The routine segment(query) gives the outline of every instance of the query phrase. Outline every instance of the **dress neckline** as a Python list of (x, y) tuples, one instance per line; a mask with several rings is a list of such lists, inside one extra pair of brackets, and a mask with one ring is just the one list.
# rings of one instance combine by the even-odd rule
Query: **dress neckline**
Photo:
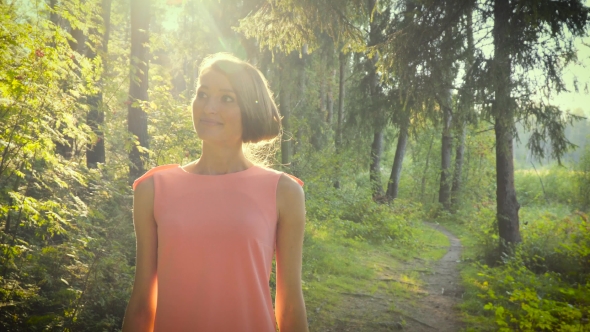
[(190, 176), (205, 178), (219, 178), (236, 177), (247, 174), (254, 170), (254, 169), (258, 168), (258, 166), (254, 164), (248, 168), (244, 170), (236, 172), (214, 175), (207, 175), (190, 172), (184, 169), (181, 164), (176, 164), (178, 170)]

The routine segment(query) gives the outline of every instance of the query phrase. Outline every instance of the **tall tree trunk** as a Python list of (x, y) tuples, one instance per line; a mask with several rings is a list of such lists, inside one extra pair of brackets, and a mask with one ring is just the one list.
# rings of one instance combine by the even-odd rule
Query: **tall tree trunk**
[(453, 209), (456, 209), (458, 205), (461, 191), (461, 187), (462, 181), (461, 182), (464, 157), (464, 152), (466, 132), (466, 127), (464, 122), (459, 122), (459, 127), (460, 125), (458, 139), (455, 152), (455, 165), (453, 173), (453, 177), (451, 193), (451, 205)]
[(513, 148), (514, 112), (510, 97), (511, 87), (511, 74), (509, 18), (513, 14), (508, 0), (495, 0), (494, 5), (494, 25), (493, 29), (494, 47), (494, 58), (492, 64), (494, 82), (495, 101), (491, 107), (495, 122), (496, 150), (496, 178), (497, 188), (496, 192), (497, 208), (497, 218), (501, 250), (505, 253), (510, 245), (521, 241), (518, 212), (520, 206), (517, 200), (514, 182)]
[(105, 149), (104, 134), (100, 128), (104, 122), (103, 98), (102, 89), (104, 78), (107, 74), (107, 64), (108, 44), (110, 33), (110, 13), (112, 0), (102, 0), (102, 18), (104, 26), (104, 32), (102, 36), (102, 45), (94, 45), (88, 49), (87, 54), (88, 59), (94, 59), (97, 55), (100, 46), (102, 46), (101, 52), (103, 72), (97, 86), (98, 90), (97, 94), (88, 97), (88, 102), (90, 110), (87, 116), (87, 123), (97, 137), (97, 141), (93, 144), (89, 145), (86, 152), (87, 168), (96, 168), (98, 163), (105, 163)]
[[(130, 103), (128, 109), (128, 129), (133, 135), (137, 137), (139, 145), (144, 148), (148, 148), (147, 115), (140, 103), (148, 100), (149, 41), (150, 4), (150, 0), (130, 0), (131, 9), (131, 29), (130, 84), (129, 93)], [(145, 171), (144, 163), (143, 159), (148, 155), (140, 151), (136, 145), (134, 144), (129, 154), (131, 165), (129, 175), (131, 181), (142, 175)]]
[(288, 62), (289, 60), (287, 56), (281, 56), (282, 63), (280, 69), (280, 94), (279, 98), (280, 106), (279, 104), (281, 116), (283, 117), (282, 122), (283, 132), (281, 142), (281, 162), (284, 167), (289, 167), (291, 162), (292, 148), (291, 150), (292, 136), (292, 130), (290, 122), (290, 116), (291, 114), (290, 105), (291, 88), (289, 82), (290, 78), (289, 71), (290, 66)]
[[(80, 54), (84, 54), (85, 43), (86, 37), (81, 29), (73, 29), (70, 24), (70, 22), (53, 11), (50, 13), (50, 20), (56, 27), (60, 27), (70, 32), (72, 38), (67, 41), (72, 50)], [(64, 133), (65, 126), (63, 125), (56, 129), (63, 135), (63, 141), (55, 141), (55, 152), (66, 159), (72, 158), (74, 154), (74, 145), (75, 143), (73, 138)], [(62, 88), (65, 91), (70, 89), (70, 82), (64, 81), (60, 83)], [(50, 0), (50, 8), (54, 9), (58, 4), (58, 0)], [(75, 70), (79, 76), (79, 70), (77, 67)]]
[(381, 175), (380, 164), (383, 148), (383, 129), (375, 130), (371, 149), (370, 179), (372, 189), (373, 197), (375, 198), (379, 198), (383, 197), (383, 188), (381, 180)]
[[(342, 136), (344, 113), (345, 83), (345, 74), (347, 57), (344, 53), (340, 52), (339, 55), (339, 84), (338, 91), (339, 93), (337, 111), (337, 127), (335, 137), (335, 149), (337, 154), (340, 154), (342, 149)], [(336, 189), (340, 188), (340, 163), (336, 164), (337, 170), (337, 177), (333, 184)]]
[[(452, 36), (454, 32), (452, 25), (449, 25), (444, 32), (441, 48), (441, 56), (442, 60), (440, 64), (441, 80), (439, 87), (439, 95), (443, 118), (443, 123), (441, 145), (441, 168), (439, 190), (438, 200), (443, 206), (448, 212), (451, 208), (451, 193), (452, 177), (451, 170), (452, 148), (452, 130), (453, 105), (451, 91), (454, 78), (452, 67), (456, 59), (454, 55), (453, 38)], [(448, 2), (445, 12), (445, 17), (450, 17), (453, 12)]]
[(439, 193), (439, 203), (441, 203), (446, 210), (450, 210), (451, 200), (450, 201), (451, 193), (451, 166), (452, 142), (451, 127), (452, 119), (450, 90), (444, 98), (444, 105), (441, 105), (443, 110), (443, 122), (441, 146), (441, 167)]
[(434, 140), (435, 136), (434, 132), (431, 136), (431, 138), (428, 151), (426, 158), (425, 167), (422, 175), (421, 182), (420, 200), (424, 203), (424, 197), (426, 181), (426, 176), (429, 166), (430, 157)]
[(327, 119), (326, 102), (326, 71), (325, 67), (327, 63), (325, 54), (320, 54), (319, 89), (319, 106), (317, 110), (317, 118), (312, 120), (313, 122), (311, 127), (312, 131), (311, 143), (315, 150), (318, 151), (322, 149), (324, 145), (324, 132), (325, 124), (324, 124)]
[[(298, 72), (297, 79), (298, 86), (297, 93), (297, 100), (296, 106), (293, 111), (293, 116), (301, 116), (303, 110), (307, 109), (306, 88), (307, 79), (306, 70), (309, 56), (307, 44), (304, 44), (302, 48), (301, 53), (294, 62)], [(292, 149), (292, 155), (297, 154), (300, 144), (297, 143), (303, 141), (303, 130), (298, 130), (293, 134), (291, 147)], [(294, 175), (298, 175), (297, 161), (293, 160), (291, 163), (291, 171)]]
[(340, 52), (339, 57), (339, 96), (338, 103), (337, 128), (335, 141), (336, 151), (339, 152), (341, 148), (342, 141), (342, 137), (344, 113), (345, 84), (345, 74), (347, 57), (344, 53)]
[(389, 202), (397, 198), (400, 178), (401, 177), (402, 165), (406, 150), (408, 135), (408, 128), (409, 122), (405, 121), (400, 127), (397, 144), (394, 160), (390, 177), (386, 193), (386, 197)]
[(331, 74), (327, 83), (327, 112), (326, 121), (329, 126), (331, 126), (333, 119), (334, 104), (333, 93), (333, 87), (332, 87), (336, 71), (334, 68), (331, 72)]
[[(462, 175), (464, 159), (464, 155), (466, 131), (465, 113), (472, 112), (474, 97), (473, 88), (470, 86), (464, 86), (463, 93), (466, 94), (461, 110), (462, 111), (460, 116), (456, 118), (458, 138), (456, 148), (455, 163), (451, 193), (451, 205), (453, 210), (456, 211), (459, 204), (459, 200), (462, 189)], [(466, 71), (471, 71), (474, 63), (474, 40), (473, 36), (472, 9), (467, 11), (467, 28), (467, 51), (465, 65)]]
[[(367, 72), (369, 88), (370, 106), (370, 111), (373, 119), (373, 131), (374, 135), (371, 147), (371, 162), (369, 171), (373, 197), (374, 199), (378, 199), (384, 196), (381, 178), (380, 164), (383, 148), (383, 124), (381, 110), (377, 106), (380, 95), (379, 86), (379, 78), (376, 69), (376, 65), (379, 59), (379, 55), (377, 52), (373, 57), (368, 59), (367, 66)], [(371, 46), (379, 42), (379, 35), (381, 32), (378, 28), (378, 13), (375, 13), (369, 27), (369, 38), (368, 45)], [(372, 12), (377, 4), (377, 0), (368, 0), (368, 7)]]

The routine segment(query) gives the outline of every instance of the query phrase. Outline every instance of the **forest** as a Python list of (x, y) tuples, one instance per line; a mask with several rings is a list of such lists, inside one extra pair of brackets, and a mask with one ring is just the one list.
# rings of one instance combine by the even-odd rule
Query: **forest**
[[(135, 237), (132, 217), (133, 181), (153, 167), (168, 164), (185, 164), (199, 158), (202, 146), (193, 128), (190, 109), (201, 60), (212, 53), (228, 52), (258, 67), (269, 82), (282, 117), (282, 135), (275, 145), (268, 166), (297, 176), (305, 182), (307, 216), (303, 257), (303, 289), (310, 331), (590, 331), (590, 103), (568, 108), (553, 101), (562, 94), (587, 96), (590, 77), (590, 1), (577, 0), (0, 0), (0, 331), (120, 331), (132, 288), (135, 268)], [(441, 285), (444, 275), (438, 271), (450, 247), (462, 251), (453, 262), (452, 286)], [(274, 297), (274, 273), (269, 286)]]

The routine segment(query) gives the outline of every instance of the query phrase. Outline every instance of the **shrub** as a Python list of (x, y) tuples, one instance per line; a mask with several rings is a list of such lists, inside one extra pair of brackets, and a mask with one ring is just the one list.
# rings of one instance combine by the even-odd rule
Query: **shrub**
[[(469, 278), (466, 284), (471, 293), (476, 293), (479, 306), (472, 306), (466, 310), (477, 311), (476, 307), (485, 308), (484, 313), (475, 311), (475, 315), (481, 315), (494, 331), (581, 331), (590, 328), (590, 228), (587, 215), (579, 213), (560, 218), (550, 213), (544, 213), (522, 227), (523, 243), (517, 246), (511, 256), (501, 256), (501, 263), (494, 266), (480, 263), (474, 264), (479, 273)], [(479, 252), (485, 257), (498, 255), (487, 239), (492, 229), (490, 220), (496, 219), (488, 211), (479, 216), (477, 220), (481, 222), (484, 215), (488, 217), (488, 222), (478, 224), (478, 229), (470, 222), (470, 227), (475, 230), (482, 247), (493, 251)]]

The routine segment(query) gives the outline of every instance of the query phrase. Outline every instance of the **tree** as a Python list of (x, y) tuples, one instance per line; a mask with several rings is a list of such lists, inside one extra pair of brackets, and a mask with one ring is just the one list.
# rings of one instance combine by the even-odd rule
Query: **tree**
[[(455, 164), (453, 172), (453, 178), (451, 192), (451, 206), (453, 210), (456, 210), (459, 204), (459, 200), (462, 189), (462, 174), (464, 159), (465, 140), (467, 131), (466, 124), (466, 120), (468, 117), (468, 113), (473, 114), (474, 100), (474, 88), (469, 80), (465, 78), (463, 88), (459, 91), (460, 95), (457, 110), (459, 114), (455, 119), (455, 133), (457, 138), (455, 152)], [(466, 46), (464, 59), (465, 65), (466, 77), (469, 75), (475, 63), (474, 55), (473, 18), (472, 19), (473, 9), (466, 11)]]
[[(112, 0), (101, 0), (101, 12), (102, 22), (96, 24), (102, 26), (101, 33), (97, 33), (96, 29), (90, 34), (94, 35), (95, 40), (90, 40), (90, 45), (87, 50), (86, 54), (88, 58), (92, 60), (99, 56), (102, 61), (102, 67), (103, 71), (101, 77), (97, 83), (96, 88), (96, 92), (87, 97), (88, 103), (90, 109), (87, 116), (87, 124), (91, 127), (96, 138), (94, 143), (89, 145), (86, 152), (86, 160), (88, 168), (96, 168), (98, 163), (105, 163), (105, 149), (104, 134), (100, 127), (104, 124), (103, 93), (102, 91), (104, 78), (106, 74), (106, 59), (108, 52), (108, 44), (110, 29), (110, 13)], [(99, 42), (97, 34), (101, 37)]]
[(565, 117), (559, 109), (535, 100), (531, 91), (534, 87), (527, 85), (526, 77), (516, 75), (515, 68), (529, 69), (540, 68), (546, 77), (545, 88), (561, 91), (564, 87), (561, 77), (561, 67), (575, 58), (575, 50), (573, 46), (572, 39), (585, 33), (589, 22), (589, 8), (577, 0), (552, 1), (546, 0), (497, 0), (492, 3), (492, 10), (494, 23), (493, 32), (494, 53), (489, 70), (491, 81), (490, 93), (493, 97), (489, 115), (493, 119), (496, 139), (496, 192), (498, 229), (502, 248), (521, 241), (518, 213), (520, 206), (517, 200), (514, 181), (513, 146), (516, 118), (524, 117), (533, 131), (529, 145), (534, 154), (543, 157), (542, 143), (550, 139), (553, 155), (558, 159), (571, 146), (564, 135), (565, 124), (574, 120), (573, 116)]
[(130, 67), (130, 79), (128, 117), (128, 131), (137, 138), (137, 142), (134, 141), (129, 154), (130, 164), (130, 170), (129, 172), (130, 180), (134, 180), (140, 176), (145, 172), (144, 159), (147, 155), (144, 149), (148, 149), (147, 114), (143, 109), (144, 104), (148, 99), (149, 43), (150, 0), (131, 0), (131, 44)]

